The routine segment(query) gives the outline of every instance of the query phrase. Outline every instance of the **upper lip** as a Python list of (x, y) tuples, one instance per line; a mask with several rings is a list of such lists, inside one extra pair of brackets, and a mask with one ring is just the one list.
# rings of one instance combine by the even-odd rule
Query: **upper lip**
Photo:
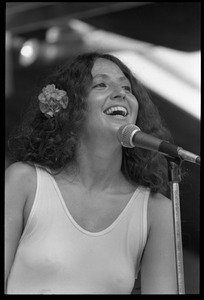
[(123, 105), (119, 104), (118, 105), (116, 104), (114, 105), (112, 105), (105, 109), (104, 112), (105, 113), (111, 108), (121, 108), (126, 110), (126, 115), (128, 115), (129, 111), (128, 112), (128, 108)]

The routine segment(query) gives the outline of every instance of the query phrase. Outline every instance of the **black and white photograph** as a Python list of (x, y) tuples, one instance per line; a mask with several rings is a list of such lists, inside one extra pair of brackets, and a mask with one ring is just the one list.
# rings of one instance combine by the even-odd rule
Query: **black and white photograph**
[(153, 295), (200, 294), (200, 190), (201, 140), (201, 2), (5, 2), (5, 130), (4, 221), (4, 295)]

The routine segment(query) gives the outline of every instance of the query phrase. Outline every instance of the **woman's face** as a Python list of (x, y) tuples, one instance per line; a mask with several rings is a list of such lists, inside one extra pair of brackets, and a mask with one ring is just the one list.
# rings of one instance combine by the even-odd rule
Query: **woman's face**
[(89, 92), (87, 96), (88, 116), (86, 124), (86, 129), (93, 134), (99, 134), (100, 136), (110, 132), (116, 134), (121, 125), (129, 123), (135, 124), (136, 122), (138, 111), (138, 102), (136, 98), (132, 93), (131, 85), (128, 79), (117, 65), (111, 61), (99, 57), (95, 62), (91, 72), (93, 79)]

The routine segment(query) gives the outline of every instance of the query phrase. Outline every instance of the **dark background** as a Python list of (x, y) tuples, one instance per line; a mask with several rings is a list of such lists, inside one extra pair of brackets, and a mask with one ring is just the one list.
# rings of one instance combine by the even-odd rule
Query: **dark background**
[[(44, 3), (6, 2), (6, 30), (12, 37), (11, 47), (6, 53), (6, 149), (5, 167), (9, 165), (7, 154), (7, 141), (9, 133), (19, 121), (40, 78), (47, 74), (47, 68), (65, 59), (71, 58), (76, 52), (84, 49), (83, 39), (69, 28), (67, 40), (57, 45), (65, 50), (62, 55), (48, 62), (38, 59), (30, 66), (22, 67), (18, 60), (20, 48), (23, 40), (35, 38), (44, 43), (47, 29), (54, 25), (64, 26), (67, 20), (74, 18), (100, 29), (119, 34), (137, 40), (189, 53), (200, 50), (200, 22), (201, 2), (192, 2), (94, 2)], [(186, 294), (199, 294), (199, 254), (200, 216), (199, 212), (200, 204), (200, 167), (188, 162), (183, 162), (181, 171), (185, 171), (185, 175), (180, 185), (180, 197), (185, 278)], [(200, 120), (174, 105), (154, 92), (150, 90), (151, 97), (165, 120), (174, 138), (176, 144), (193, 153), (200, 154)], [(140, 293), (140, 281), (137, 280), (133, 293)]]

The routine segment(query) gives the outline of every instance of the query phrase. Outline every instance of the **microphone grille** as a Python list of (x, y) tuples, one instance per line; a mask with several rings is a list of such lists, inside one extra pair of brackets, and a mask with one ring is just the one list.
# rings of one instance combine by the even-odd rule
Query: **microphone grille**
[(135, 133), (135, 132), (140, 131), (139, 127), (133, 124), (124, 124), (119, 128), (117, 136), (118, 136), (118, 139), (122, 146), (129, 148), (132, 148), (136, 146), (132, 143), (132, 138)]

